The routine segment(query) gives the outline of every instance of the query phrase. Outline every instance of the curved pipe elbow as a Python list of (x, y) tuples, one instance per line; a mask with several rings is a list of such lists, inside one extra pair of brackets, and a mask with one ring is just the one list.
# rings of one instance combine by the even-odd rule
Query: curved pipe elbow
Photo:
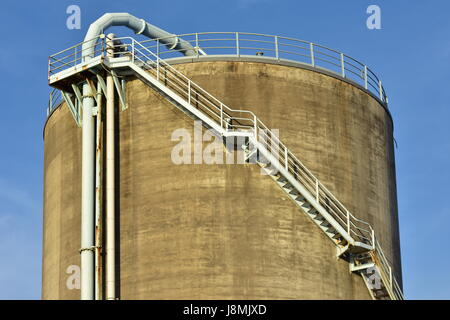
[(128, 13), (106, 13), (90, 25), (85, 37), (83, 45), (83, 58), (93, 57), (96, 37), (105, 32), (106, 29), (112, 26), (125, 26), (132, 30), (137, 34), (141, 34), (149, 38), (154, 39), (160, 38), (160, 42), (170, 50), (177, 50), (187, 56), (197, 55), (197, 53), (194, 47), (188, 42), (179, 38), (175, 35), (167, 32), (157, 27), (150, 24), (143, 19), (140, 19)]

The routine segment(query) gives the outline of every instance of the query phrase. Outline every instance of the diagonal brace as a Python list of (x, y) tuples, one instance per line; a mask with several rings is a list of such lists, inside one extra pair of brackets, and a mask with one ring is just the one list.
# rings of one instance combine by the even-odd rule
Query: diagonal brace
[(63, 97), (73, 116), (75, 121), (77, 124), (77, 126), (81, 127), (81, 119), (79, 111), (75, 106), (68, 94), (67, 92), (63, 91), (61, 91)]
[(122, 110), (124, 110), (128, 108), (128, 106), (125, 99), (124, 94), (123, 86), (121, 84), (114, 70), (111, 70), (111, 74), (113, 78), (114, 83), (122, 106)]
[(99, 74), (97, 74), (97, 79), (102, 91), (104, 96), (106, 97), (107, 96), (107, 92), (106, 85), (104, 78)]

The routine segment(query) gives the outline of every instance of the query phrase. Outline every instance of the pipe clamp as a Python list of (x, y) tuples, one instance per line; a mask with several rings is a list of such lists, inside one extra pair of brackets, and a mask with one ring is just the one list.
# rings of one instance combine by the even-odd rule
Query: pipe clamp
[(97, 249), (101, 249), (101, 246), (90, 246), (92, 247), (80, 248), (79, 250), (80, 255), (83, 251), (95, 251)]

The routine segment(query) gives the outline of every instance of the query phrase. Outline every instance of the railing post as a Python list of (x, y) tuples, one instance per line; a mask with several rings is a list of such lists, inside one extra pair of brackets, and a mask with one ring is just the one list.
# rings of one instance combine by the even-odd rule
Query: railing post
[(220, 103), (220, 118), (221, 128), (223, 128), (223, 105), (224, 104)]
[(391, 290), (392, 288), (392, 284), (393, 286), (392, 280), (393, 276), (392, 278), (392, 269), (390, 265), (389, 268), (389, 283)]
[(135, 60), (135, 41), (133, 38), (132, 43), (132, 62), (136, 61)]
[(342, 77), (345, 77), (345, 69), (344, 54), (342, 53), (340, 54), (341, 60), (341, 73)]
[(157, 56), (157, 79), (159, 82), (160, 76), (160, 63), (159, 59), (160, 60), (159, 56)]
[(319, 202), (319, 180), (317, 179), (315, 180), (316, 196), (316, 201)]
[(160, 46), (159, 39), (157, 39), (157, 58), (159, 58), (160, 54)]
[(100, 34), (101, 40), (101, 44), (102, 48), (101, 53), (102, 51), (102, 56), (106, 56), (106, 39), (104, 34), (102, 34), (101, 36)]
[(366, 91), (368, 88), (368, 69), (366, 65), (364, 67), (364, 84)]
[(188, 103), (191, 104), (191, 82), (189, 79), (188, 84)]
[(288, 150), (289, 149), (285, 148), (285, 155), (284, 153), (285, 159), (285, 168), (288, 172), (289, 171), (288, 168), (289, 167), (288, 162)]
[(195, 44), (196, 48), (197, 58), (199, 58), (199, 50), (200, 52), (199, 44), (198, 33), (195, 33)]
[(257, 128), (257, 119), (255, 114), (254, 116), (254, 120), (253, 118), (254, 122), (254, 135), (256, 141), (258, 137), (257, 130), (258, 126)]
[(347, 226), (347, 232), (351, 237), (351, 229), (350, 218), (350, 214), (348, 210), (346, 210)]
[(275, 51), (276, 59), (279, 60), (279, 47), (278, 36), (275, 36)]
[(314, 44), (312, 43), (310, 43), (310, 48), (311, 64), (314, 68), (315, 67), (315, 63), (314, 48)]
[(240, 55), (239, 40), (239, 33), (237, 32), (235, 33), (236, 39), (236, 51), (238, 58)]
[(383, 93), (382, 84), (381, 80), (378, 81), (379, 89), (379, 93), (381, 101), (383, 101)]
[(371, 228), (372, 234), (372, 245), (375, 250), (376, 248), (375, 237), (375, 233), (373, 228)]

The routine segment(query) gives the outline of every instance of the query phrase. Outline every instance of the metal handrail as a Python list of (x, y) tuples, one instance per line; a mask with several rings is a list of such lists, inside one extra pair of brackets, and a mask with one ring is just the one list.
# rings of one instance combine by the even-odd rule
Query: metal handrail
[[(265, 147), (272, 149), (276, 147), (275, 159), (298, 181), (314, 196), (319, 204), (327, 208), (326, 210), (354, 241), (363, 243), (371, 247), (373, 252), (380, 260), (379, 266), (384, 274), (388, 275), (387, 284), (390, 291), (402, 298), (401, 291), (392, 273), (392, 269), (383, 252), (375, 236), (374, 230), (369, 223), (355, 217), (307, 168), (252, 111), (235, 109), (230, 108), (172, 66), (161, 57), (158, 49), (156, 54), (143, 45), (156, 40), (159, 46), (159, 39), (146, 41), (143, 44), (130, 37), (115, 38), (119, 42), (113, 45), (121, 49), (121, 55), (130, 57), (130, 61), (138, 65), (146, 70), (159, 81), (174, 91), (191, 104), (205, 114), (225, 131), (242, 131), (252, 132), (257, 140), (262, 135), (266, 136)], [(101, 55), (105, 54), (106, 49), (103, 44)], [(364, 65), (365, 75), (367, 75), (369, 69)], [(345, 61), (345, 56), (340, 53), (341, 61)], [(197, 43), (200, 34), (195, 34)], [(281, 37), (277, 37), (278, 44)], [(240, 35), (236, 33), (237, 40)], [(238, 124), (232, 124), (233, 120)], [(249, 115), (245, 118), (243, 114)]]
[[(346, 54), (322, 45), (306, 41), (288, 37), (255, 33), (235, 32), (204, 32), (202, 33), (195, 33), (181, 34), (176, 36), (194, 45), (196, 49), (201, 49), (209, 55), (254, 55), (261, 52), (267, 57), (272, 57), (278, 59), (294, 60), (300, 62), (309, 64), (315, 67), (320, 67), (333, 72), (343, 77), (354, 81), (376, 96), (386, 105), (388, 101), (386, 93), (379, 78), (372, 72), (370, 68), (358, 60)], [(161, 40), (166, 39), (164, 38), (146, 40), (141, 42), (147, 49), (156, 48), (157, 54), (160, 58), (165, 59), (172, 57), (174, 53), (179, 52), (179, 50), (166, 50)], [(226, 51), (231, 48), (231, 52)]]
[[(208, 55), (234, 55), (238, 56), (259, 54), (279, 60), (292, 60), (327, 70), (347, 79), (352, 80), (370, 92), (387, 106), (388, 101), (386, 93), (381, 81), (369, 67), (358, 60), (346, 54), (319, 44), (294, 38), (256, 33), (236, 32), (204, 32), (175, 35), (179, 38), (186, 41), (194, 46), (198, 53), (197, 58), (201, 56), (200, 49)], [(83, 42), (50, 56), (49, 63), (49, 75), (59, 72), (64, 67), (71, 67), (81, 61), (82, 51), (96, 47), (94, 54), (104, 50), (104, 34), (96, 38)], [(139, 42), (147, 49), (155, 49), (155, 54), (162, 59), (174, 57), (181, 53), (182, 49), (167, 49), (162, 40), (174, 37), (173, 36), (146, 40)], [(94, 43), (88, 48), (81, 48), (85, 42)], [(59, 68), (55, 68), (55, 62), (65, 62)], [(70, 56), (75, 58), (69, 60)]]
[[(93, 48), (93, 54), (88, 57), (92, 58), (96, 56), (103, 55), (105, 48), (105, 37), (103, 34), (92, 39), (78, 43), (66, 49), (49, 56), (48, 71), (48, 77), (71, 67), (73, 67), (83, 62), (84, 57), (83, 52), (87, 51)], [(83, 49), (83, 45), (88, 42), (92, 44)]]

